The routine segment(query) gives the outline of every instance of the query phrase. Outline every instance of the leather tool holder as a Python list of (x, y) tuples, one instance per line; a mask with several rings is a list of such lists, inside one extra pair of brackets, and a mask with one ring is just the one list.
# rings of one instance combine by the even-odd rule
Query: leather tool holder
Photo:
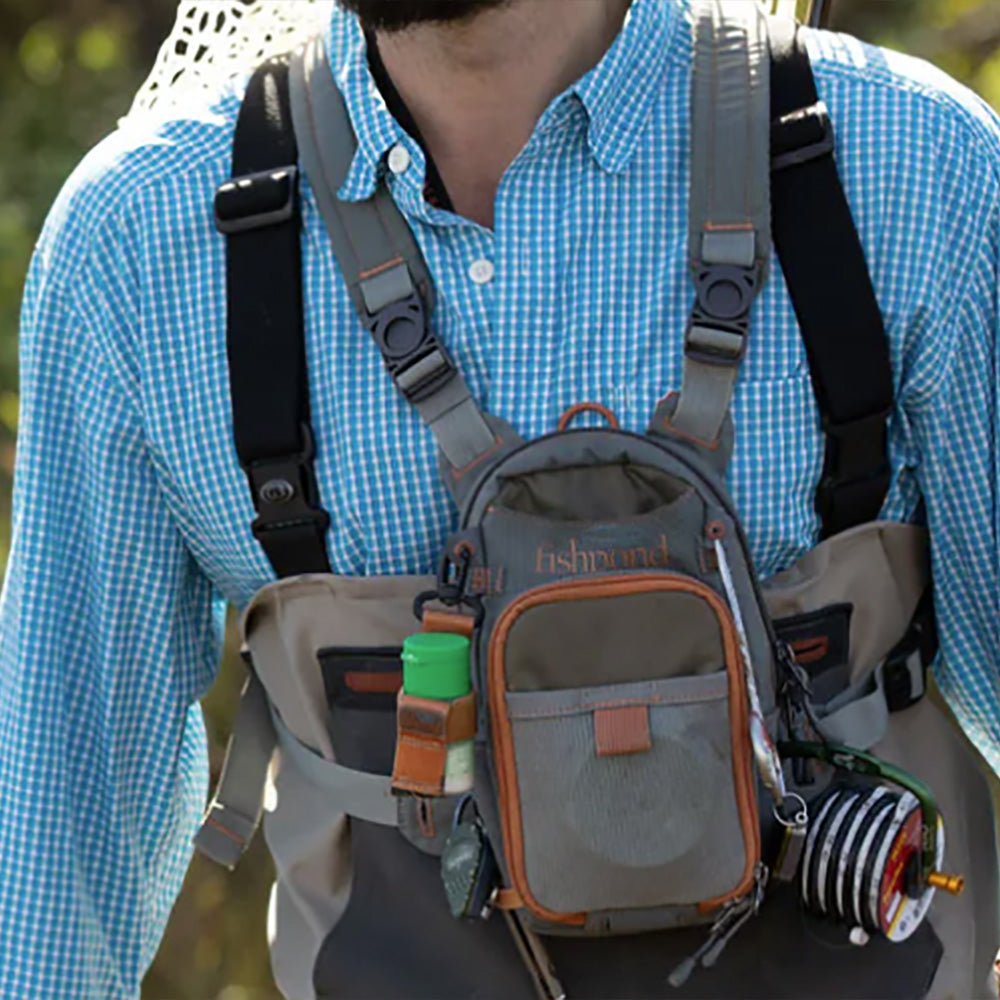
[(406, 694), (400, 690), (397, 702), (397, 737), (392, 781), (393, 789), (398, 792), (410, 792), (427, 796), (440, 796), (444, 794), (445, 769), (449, 746), (473, 739), (476, 731), (476, 716), (475, 697), (473, 693), (451, 701), (422, 698)]

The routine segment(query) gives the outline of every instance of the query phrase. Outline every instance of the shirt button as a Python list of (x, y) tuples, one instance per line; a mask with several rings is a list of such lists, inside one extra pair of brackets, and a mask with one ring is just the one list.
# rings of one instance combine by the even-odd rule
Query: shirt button
[(479, 285), (484, 285), (492, 281), (495, 275), (495, 268), (492, 262), (487, 259), (478, 259), (470, 266), (469, 275), (473, 282)]
[(390, 149), (388, 157), (388, 165), (391, 172), (396, 175), (404, 173), (409, 167), (411, 163), (411, 156), (405, 147), (400, 144), (396, 144)]

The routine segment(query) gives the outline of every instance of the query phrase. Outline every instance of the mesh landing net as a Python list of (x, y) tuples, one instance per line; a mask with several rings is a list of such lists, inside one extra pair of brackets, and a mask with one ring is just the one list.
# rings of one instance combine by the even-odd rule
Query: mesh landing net
[(328, 25), (334, 4), (331, 0), (181, 0), (173, 29), (162, 46), (149, 76), (137, 93), (125, 120), (147, 114), (166, 117), (172, 109), (197, 101), (199, 95), (218, 92), (227, 82), (248, 73), (269, 57), (291, 50)]

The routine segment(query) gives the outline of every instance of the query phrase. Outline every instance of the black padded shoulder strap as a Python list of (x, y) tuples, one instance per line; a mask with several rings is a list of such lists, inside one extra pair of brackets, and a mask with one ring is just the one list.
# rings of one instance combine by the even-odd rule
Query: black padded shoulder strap
[(252, 529), (278, 576), (330, 571), (324, 542), (329, 517), (319, 505), (313, 467), (314, 445), (310, 427), (301, 281), (300, 217), (296, 144), (291, 121), (287, 59), (269, 61), (254, 74), (248, 86), (235, 131), (232, 166), (233, 178), (219, 189), (215, 201), (216, 226), (227, 238), (227, 346), (235, 443), (240, 463), (247, 475), (258, 516)]
[(824, 469), (815, 500), (824, 538), (878, 517), (891, 480), (887, 452), (887, 421), (893, 407), (893, 382), (885, 330), (865, 259), (835, 164), (833, 131), (825, 105), (819, 101), (807, 53), (794, 22), (776, 17), (770, 20), (771, 59), (772, 175), (773, 237), (801, 329), (826, 440)]

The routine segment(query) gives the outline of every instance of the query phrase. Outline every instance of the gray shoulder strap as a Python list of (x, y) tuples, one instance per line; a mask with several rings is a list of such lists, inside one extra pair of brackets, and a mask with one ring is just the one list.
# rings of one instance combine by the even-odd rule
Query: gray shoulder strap
[(443, 455), (454, 469), (465, 468), (497, 445), (497, 438), (470, 393), (466, 383), (428, 325), (434, 302), (433, 282), (412, 232), (383, 183), (372, 198), (354, 204), (337, 198), (358, 147), (347, 109), (334, 80), (323, 43), (318, 37), (293, 56), (290, 77), (292, 115), (302, 166), (319, 205), (334, 252), (360, 318), (375, 340), (396, 385), (432, 430)]
[(689, 228), (689, 254), (696, 290), (696, 301), (686, 334), (683, 385), (671, 425), (682, 434), (713, 446), (722, 428), (746, 345), (751, 307), (763, 282), (771, 249), (770, 212), (770, 66), (765, 14), (759, 4), (740, 0), (697, 0), (693, 7), (695, 48), (692, 90)]
[(275, 733), (265, 691), (255, 673), (251, 672), (243, 691), (218, 786), (193, 843), (199, 852), (227, 868), (234, 868), (251, 842), (260, 822), (266, 779), (276, 742)]

